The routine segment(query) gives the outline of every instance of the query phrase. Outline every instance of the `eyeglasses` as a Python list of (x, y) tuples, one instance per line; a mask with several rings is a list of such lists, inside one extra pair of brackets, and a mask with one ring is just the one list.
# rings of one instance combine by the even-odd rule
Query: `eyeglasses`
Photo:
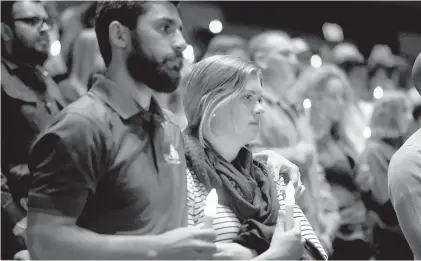
[(12, 19), (15, 21), (21, 21), (27, 24), (40, 29), (45, 24), (47, 25), (49, 29), (53, 27), (54, 23), (54, 21), (50, 18), (45, 18), (39, 17), (33, 16), (35, 17), (30, 17), (18, 18)]

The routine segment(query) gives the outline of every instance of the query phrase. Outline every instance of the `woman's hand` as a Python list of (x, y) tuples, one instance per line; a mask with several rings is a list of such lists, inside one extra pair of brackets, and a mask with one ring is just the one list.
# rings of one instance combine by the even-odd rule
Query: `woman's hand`
[(290, 161), (281, 155), (277, 153), (270, 150), (266, 150), (260, 152), (253, 155), (255, 159), (260, 160), (266, 163), (267, 167), (273, 171), (273, 173), (280, 174), (280, 175), (285, 174), (287, 175), (294, 186), (295, 190), (295, 197), (297, 201), (304, 192), (305, 188), (301, 181), (301, 175), (298, 167)]
[(304, 244), (305, 240), (302, 236), (301, 231), (301, 221), (296, 219), (294, 221), (294, 226), (291, 230), (285, 231), (284, 213), (280, 211), (279, 217), (271, 243), (271, 244), (267, 253), (266, 259), (287, 260), (299, 260), (302, 256), (304, 252)]
[(235, 243), (216, 243), (217, 252), (213, 255), (213, 259), (216, 260), (250, 260), (256, 257), (257, 253), (253, 250), (247, 248), (239, 244)]

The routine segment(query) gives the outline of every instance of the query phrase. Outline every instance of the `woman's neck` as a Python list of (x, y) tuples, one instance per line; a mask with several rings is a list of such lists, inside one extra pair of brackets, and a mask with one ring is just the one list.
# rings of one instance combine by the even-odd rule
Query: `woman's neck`
[(207, 140), (214, 150), (227, 161), (230, 162), (234, 161), (243, 145), (233, 143), (232, 139), (228, 139), (211, 137), (211, 138), (207, 139)]

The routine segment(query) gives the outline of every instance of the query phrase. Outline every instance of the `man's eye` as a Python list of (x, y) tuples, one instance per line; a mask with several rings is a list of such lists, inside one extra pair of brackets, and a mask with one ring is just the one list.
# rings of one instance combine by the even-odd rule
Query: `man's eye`
[(162, 26), (161, 29), (162, 31), (168, 34), (168, 32), (169, 34), (171, 30), (171, 26), (167, 24), (166, 24)]

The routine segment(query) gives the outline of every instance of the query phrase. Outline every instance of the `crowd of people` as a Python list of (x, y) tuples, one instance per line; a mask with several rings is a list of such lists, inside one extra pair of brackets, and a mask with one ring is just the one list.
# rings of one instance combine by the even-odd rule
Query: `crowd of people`
[[(391, 51), (387, 45), (375, 45), (367, 60), (356, 45), (344, 42), (324, 47), (319, 65), (311, 64), (311, 49), (302, 38), (293, 38), (281, 30), (266, 30), (247, 40), (238, 35), (216, 34), (200, 61), (190, 62), (182, 55), (187, 46), (182, 31), (183, 24), (178, 11), (179, 2), (104, 1), (72, 6), (58, 14), (50, 3), (30, 1), (2, 1), (1, 146), (2, 259), (28, 260), (33, 259), (196, 259), (245, 260), (250, 259), (309, 260), (407, 260), (420, 257), (421, 167), (421, 95), (421, 55), (414, 65)], [(285, 190), (288, 183), (294, 184), (296, 203), (293, 212), (294, 226), (285, 229)], [(213, 188), (218, 194), (217, 210), (210, 228), (204, 226), (206, 198)], [(60, 55), (51, 55), (51, 41), (58, 39), (61, 45)]]

